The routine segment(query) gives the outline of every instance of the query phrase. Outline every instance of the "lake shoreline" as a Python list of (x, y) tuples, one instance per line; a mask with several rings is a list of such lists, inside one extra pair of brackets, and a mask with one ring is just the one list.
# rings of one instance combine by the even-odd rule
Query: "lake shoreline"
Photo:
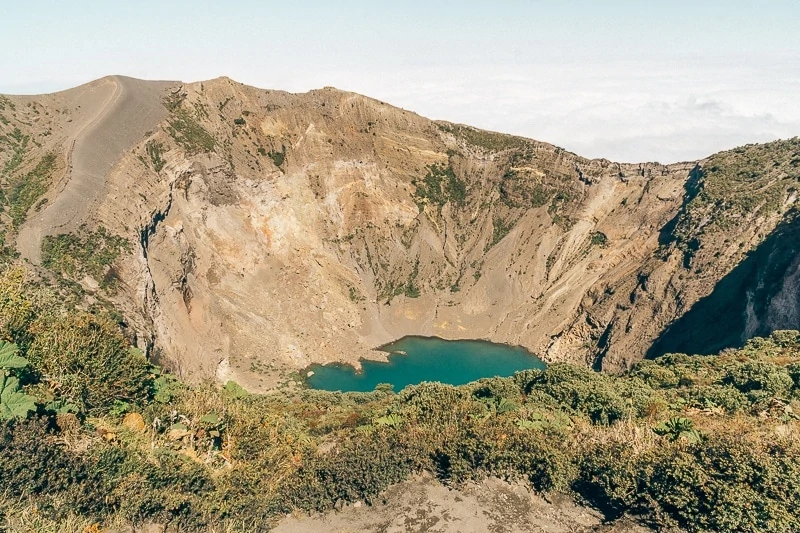
[(358, 366), (347, 363), (335, 362), (324, 364), (312, 364), (302, 370), (303, 384), (309, 389), (371, 392), (379, 383), (388, 383), (398, 390), (423, 381), (437, 381), (454, 385), (463, 384), (487, 377), (501, 376), (506, 377), (517, 371), (534, 368), (545, 368), (544, 362), (524, 347), (492, 342), (484, 339), (471, 339), (451, 340), (433, 336), (409, 335), (375, 349), (388, 354), (386, 360), (361, 359)]

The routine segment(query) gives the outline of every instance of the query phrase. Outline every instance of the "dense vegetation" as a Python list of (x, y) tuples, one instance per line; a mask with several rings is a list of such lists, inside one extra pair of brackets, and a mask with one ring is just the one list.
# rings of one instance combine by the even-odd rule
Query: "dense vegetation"
[(800, 441), (797, 436), (800, 393), (800, 332), (780, 332), (716, 356), (671, 355), (637, 364), (627, 376), (610, 376), (563, 364), (457, 387), (425, 382), (394, 394), (387, 386), (366, 394), (303, 390), (263, 396), (248, 394), (232, 382), (222, 389), (213, 384), (187, 385), (151, 366), (104, 314), (64, 308), (50, 291), (28, 284), (25, 271), (10, 269), (0, 275), (0, 367), (3, 388), (0, 393), (0, 477), (5, 485), (0, 507), (0, 528), (60, 531), (156, 520), (187, 531), (216, 527), (247, 531), (265, 530), (278, 517), (293, 510), (323, 510), (343, 501), (374, 501), (385, 487), (421, 470), (433, 471), (443, 482), (454, 485), (490, 475), (522, 480), (539, 492), (561, 491), (596, 506), (611, 519), (624, 513), (659, 527), (679, 526), (692, 531), (800, 531)]

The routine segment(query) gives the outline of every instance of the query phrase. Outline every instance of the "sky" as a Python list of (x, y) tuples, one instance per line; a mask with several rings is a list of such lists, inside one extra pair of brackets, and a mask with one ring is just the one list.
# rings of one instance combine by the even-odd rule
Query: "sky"
[(664, 163), (693, 160), (743, 144), (800, 136), (800, 0), (675, 0), (381, 1), (234, 1), (0, 0), (0, 93), (33, 94), (66, 89), (109, 74), (122, 74), (139, 78), (195, 81), (227, 76), (252, 86), (300, 92), (327, 86), (358, 92), (426, 116), (534, 138), (561, 146), (580, 155), (628, 162), (657, 161)]

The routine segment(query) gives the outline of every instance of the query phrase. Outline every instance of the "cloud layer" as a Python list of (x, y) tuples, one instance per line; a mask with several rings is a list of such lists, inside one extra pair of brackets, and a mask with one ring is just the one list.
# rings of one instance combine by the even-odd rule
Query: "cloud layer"
[[(729, 61), (633, 61), (609, 63), (558, 63), (521, 66), (438, 68), (415, 69), (366, 74), (355, 72), (326, 72), (327, 83), (366, 94), (430, 117), (465, 123), (488, 129), (518, 134), (553, 143), (585, 156), (632, 162), (647, 161), (673, 162), (700, 159), (718, 151), (744, 144), (800, 136), (800, 108), (796, 99), (800, 92), (800, 60), (770, 58), (766, 60), (748, 59), (736, 64)], [(293, 80), (289, 88), (299, 90), (314, 87), (322, 72), (305, 80)]]

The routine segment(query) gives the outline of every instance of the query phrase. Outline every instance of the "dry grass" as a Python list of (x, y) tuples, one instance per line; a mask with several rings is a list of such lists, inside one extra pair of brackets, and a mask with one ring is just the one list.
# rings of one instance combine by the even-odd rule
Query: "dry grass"
[(60, 519), (53, 519), (40, 512), (34, 502), (20, 502), (0, 507), (0, 531), (4, 531), (16, 533), (95, 533), (115, 531), (132, 531), (132, 526), (124, 521), (118, 516), (105, 521), (102, 528), (98, 522), (72, 514)]

